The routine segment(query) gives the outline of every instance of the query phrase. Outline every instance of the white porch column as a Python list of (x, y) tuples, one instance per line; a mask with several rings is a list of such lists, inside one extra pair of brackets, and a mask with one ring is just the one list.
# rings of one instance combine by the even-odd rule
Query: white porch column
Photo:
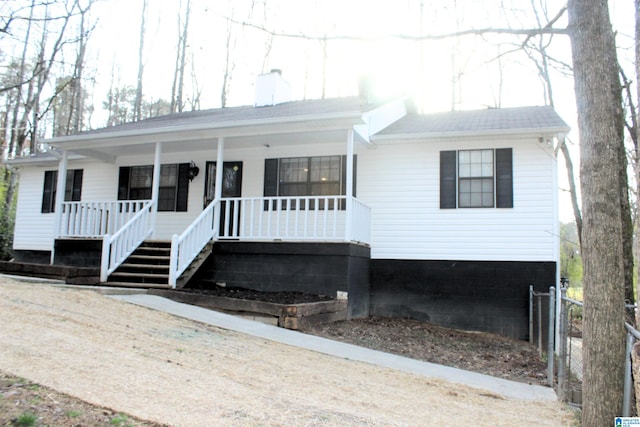
[(345, 233), (345, 241), (349, 242), (353, 240), (352, 231), (353, 207), (353, 168), (354, 146), (354, 130), (349, 128), (347, 135), (347, 144), (346, 167), (346, 189), (345, 193), (346, 199)]
[[(224, 161), (224, 137), (219, 137), (218, 140), (217, 148), (216, 171), (215, 182), (214, 203), (217, 202), (217, 206), (215, 206), (214, 211), (214, 228), (219, 227), (222, 207), (220, 200), (222, 197), (222, 188)], [(218, 228), (218, 236), (222, 232)]]
[(68, 152), (63, 150), (62, 156), (59, 162), (56, 187), (56, 192), (54, 209), (55, 213), (55, 218), (53, 238), (51, 254), (51, 263), (53, 265), (55, 248), (55, 240), (60, 234), (62, 214), (62, 205), (65, 199), (67, 170), (68, 166)]
[(154, 204), (154, 209), (152, 221), (153, 234), (155, 237), (156, 228), (156, 224), (158, 208), (159, 191), (160, 183), (161, 159), (162, 143), (158, 142), (155, 145), (155, 153), (153, 173), (152, 186), (152, 201)]

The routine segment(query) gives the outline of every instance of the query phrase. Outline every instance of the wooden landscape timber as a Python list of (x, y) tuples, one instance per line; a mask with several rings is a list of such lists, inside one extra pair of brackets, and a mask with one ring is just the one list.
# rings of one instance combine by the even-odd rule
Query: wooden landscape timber
[(180, 302), (205, 308), (209, 308), (233, 314), (250, 314), (272, 317), (279, 327), (295, 330), (301, 330), (318, 324), (338, 321), (347, 319), (347, 300), (337, 300), (299, 303), (295, 304), (285, 304), (226, 297), (196, 294), (177, 291), (157, 289), (150, 289), (147, 293), (167, 298)]

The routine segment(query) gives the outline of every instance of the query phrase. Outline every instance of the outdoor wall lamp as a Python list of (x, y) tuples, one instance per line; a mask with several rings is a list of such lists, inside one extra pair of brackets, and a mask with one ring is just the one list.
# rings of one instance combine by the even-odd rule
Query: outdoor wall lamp
[(194, 161), (191, 161), (189, 167), (187, 171), (187, 175), (190, 181), (191, 181), (196, 177), (198, 176), (199, 172), (199, 168), (195, 163)]

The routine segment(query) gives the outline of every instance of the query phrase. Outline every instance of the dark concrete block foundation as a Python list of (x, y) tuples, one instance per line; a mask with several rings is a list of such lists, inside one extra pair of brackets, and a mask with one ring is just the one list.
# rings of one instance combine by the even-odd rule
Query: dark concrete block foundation
[(514, 262), (378, 260), (371, 260), (371, 295), (370, 314), (374, 316), (411, 318), (448, 327), (489, 332), (524, 340), (528, 339), (529, 285), (533, 283), (535, 290), (544, 291), (555, 282), (556, 266), (555, 262)]
[(338, 291), (347, 292), (349, 301), (348, 310), (348, 317), (364, 317), (368, 316), (369, 300), (369, 275), (370, 249), (365, 246), (347, 243), (300, 243), (270, 242), (266, 243), (234, 242), (217, 242), (213, 248), (213, 252), (200, 270), (189, 283), (188, 287), (199, 287), (206, 288), (222, 282), (227, 286), (245, 288), (261, 291), (291, 291), (327, 295), (335, 298)]
[(59, 265), (82, 267), (100, 268), (102, 251), (102, 239), (56, 239), (54, 245), (54, 264)]

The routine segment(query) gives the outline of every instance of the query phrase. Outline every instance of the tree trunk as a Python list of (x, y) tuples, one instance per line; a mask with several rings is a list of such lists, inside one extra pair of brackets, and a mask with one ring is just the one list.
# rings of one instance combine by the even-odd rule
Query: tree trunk
[(187, 0), (185, 12), (185, 21), (183, 26), (181, 39), (182, 43), (181, 52), (181, 58), (179, 66), (178, 84), (177, 91), (177, 101), (178, 111), (183, 111), (184, 105), (183, 95), (184, 87), (184, 77), (186, 61), (186, 52), (188, 36), (188, 32), (191, 9), (191, 0)]
[(582, 214), (581, 214), (577, 196), (577, 189), (574, 176), (575, 176), (573, 162), (568, 148), (566, 145), (566, 140), (560, 141), (560, 149), (565, 159), (565, 166), (567, 170), (567, 175), (569, 184), (569, 188), (573, 212), (577, 230), (579, 246), (582, 247)]
[(147, 0), (143, 0), (143, 4), (141, 16), (141, 27), (140, 27), (138, 67), (136, 93), (134, 111), (134, 121), (140, 120), (142, 117), (141, 113), (142, 107), (142, 92), (144, 66), (143, 55), (144, 50), (145, 28), (147, 8)]
[(620, 189), (620, 132), (618, 128), (622, 107), (614, 38), (609, 18), (607, 2), (596, 0), (570, 0), (568, 4), (570, 38), (571, 38), (578, 120), (581, 145), (581, 186), (583, 201), (582, 253), (584, 272), (583, 393), (582, 423), (585, 427), (610, 425), (615, 416), (621, 415), (622, 405), (625, 346), (624, 311), (624, 275), (620, 192), (610, 189)]

